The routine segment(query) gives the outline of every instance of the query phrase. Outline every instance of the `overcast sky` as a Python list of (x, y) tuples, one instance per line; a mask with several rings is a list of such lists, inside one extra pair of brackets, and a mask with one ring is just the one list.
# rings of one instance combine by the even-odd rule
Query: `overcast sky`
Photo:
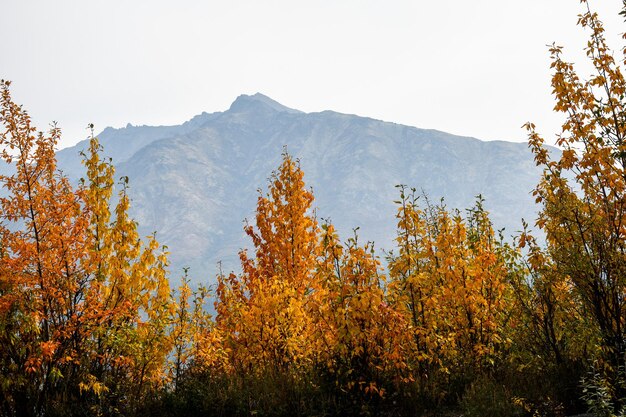
[[(0, 78), (12, 80), (13, 99), (25, 106), (41, 130), (55, 119), (64, 131), (63, 147), (87, 137), (86, 124), (94, 122), (98, 132), (108, 126), (179, 124), (199, 113), (226, 110), (237, 95), (261, 92), (290, 107), (310, 112), (328, 109), (488, 140), (526, 140), (521, 125), (531, 119), (549, 141), (553, 139), (561, 119), (552, 113), (548, 45), (553, 42), (565, 46), (565, 57), (582, 63), (586, 34), (575, 24), (582, 7), (577, 0), (377, 0), (249, 0), (208, 1), (114, 0), (3, 0), (0, 9)], [(621, 0), (590, 0), (607, 26), (607, 37), (614, 49), (621, 49), (625, 25), (619, 15)]]

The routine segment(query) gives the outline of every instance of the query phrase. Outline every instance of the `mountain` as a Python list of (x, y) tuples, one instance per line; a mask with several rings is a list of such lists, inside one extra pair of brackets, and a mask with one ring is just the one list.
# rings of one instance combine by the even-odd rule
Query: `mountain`
[[(117, 170), (115, 175), (130, 177), (130, 194), (133, 201), (132, 213), (144, 235), (157, 231), (158, 240), (169, 247), (173, 278), (180, 275), (183, 267), (190, 266), (190, 277), (196, 281), (214, 281), (218, 261), (222, 259), (225, 272), (237, 268), (237, 252), (250, 244), (242, 230), (245, 217), (253, 223), (258, 189), (265, 189), (272, 170), (278, 167), (284, 149), (300, 160), (307, 184), (313, 187), (317, 217), (331, 219), (343, 238), (350, 237), (353, 228), (359, 227), (360, 240), (374, 240), (378, 248), (393, 249), (396, 208), (393, 201), (398, 199), (397, 184), (405, 184), (427, 193), (433, 202), (444, 196), (447, 206), (464, 209), (473, 205), (476, 195), (481, 194), (497, 228), (505, 228), (506, 237), (520, 229), (521, 219), (534, 220), (536, 208), (530, 193), (541, 175), (526, 144), (497, 141), (490, 142), (330, 111), (306, 113), (287, 107), (261, 94), (239, 96), (226, 111), (199, 115), (179, 126), (129, 126), (119, 129), (107, 128), (99, 136), (105, 155), (112, 157)], [(74, 181), (82, 175), (80, 151), (86, 148), (87, 142), (58, 151), (59, 167)]]

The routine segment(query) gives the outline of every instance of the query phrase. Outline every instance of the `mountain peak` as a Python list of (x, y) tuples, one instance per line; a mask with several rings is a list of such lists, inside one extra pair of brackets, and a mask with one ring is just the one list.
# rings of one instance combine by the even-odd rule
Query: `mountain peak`
[(267, 108), (277, 112), (298, 113), (302, 113), (301, 111), (287, 107), (281, 104), (267, 96), (257, 92), (256, 94), (250, 95), (243, 94), (237, 97), (237, 98), (231, 105), (229, 111), (236, 112), (248, 111), (254, 109), (261, 107)]

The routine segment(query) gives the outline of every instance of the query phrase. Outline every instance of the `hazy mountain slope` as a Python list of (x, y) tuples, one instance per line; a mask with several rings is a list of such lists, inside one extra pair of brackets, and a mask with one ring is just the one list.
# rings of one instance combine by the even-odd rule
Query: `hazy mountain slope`
[[(137, 151), (154, 141), (159, 139), (177, 136), (192, 131), (213, 118), (215, 114), (203, 113), (180, 125), (174, 126), (135, 126), (128, 124), (125, 128), (117, 129), (108, 127), (98, 135), (100, 142), (106, 146), (106, 155), (112, 158), (116, 164), (126, 161)], [(71, 147), (63, 149), (57, 152), (58, 164), (70, 178), (79, 178), (83, 176), (82, 158), (77, 156), (80, 152), (88, 147), (88, 138)]]
[[(242, 232), (243, 218), (253, 219), (258, 189), (266, 187), (269, 174), (279, 165), (284, 147), (301, 161), (307, 183), (314, 189), (318, 217), (330, 218), (344, 237), (348, 237), (353, 227), (360, 227), (360, 238), (376, 241), (378, 247), (390, 248), (394, 237), (396, 208), (393, 202), (398, 196), (395, 184), (405, 184), (424, 190), (435, 201), (444, 196), (449, 207), (469, 208), (477, 194), (482, 194), (497, 226), (507, 228), (511, 233), (519, 228), (521, 218), (534, 219), (535, 207), (529, 193), (540, 176), (525, 143), (489, 142), (329, 111), (307, 114), (286, 107), (260, 94), (239, 96), (227, 111), (200, 115), (180, 126), (108, 128), (99, 136), (107, 154), (113, 157), (118, 169), (117, 176), (129, 175), (133, 202), (133, 214), (140, 224), (143, 235), (157, 231), (158, 240), (170, 248), (174, 276), (185, 266), (191, 266), (193, 280), (213, 280), (217, 260), (223, 260), (227, 269), (236, 268), (237, 250), (249, 243)], [(86, 143), (59, 152), (59, 164), (73, 179), (82, 174), (78, 154)]]

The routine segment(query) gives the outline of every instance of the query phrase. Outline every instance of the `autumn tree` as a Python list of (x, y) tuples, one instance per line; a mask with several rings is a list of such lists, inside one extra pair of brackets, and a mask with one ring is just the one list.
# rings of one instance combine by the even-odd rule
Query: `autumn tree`
[(385, 279), (371, 242), (361, 245), (356, 234), (342, 245), (332, 224), (323, 224), (321, 239), (321, 248), (317, 272), (319, 285), (312, 297), (314, 328), (314, 338), (311, 346), (317, 353), (317, 369), (324, 369), (330, 379), (330, 387), (341, 396), (337, 402), (346, 404), (356, 400), (359, 406), (371, 402), (375, 403), (411, 380), (403, 341), (406, 336), (403, 332), (406, 328), (403, 315), (388, 302), (385, 287)]
[(177, 391), (186, 372), (191, 366), (201, 364), (202, 368), (217, 369), (224, 370), (220, 367), (228, 360), (222, 349), (221, 340), (215, 340), (218, 335), (214, 328), (214, 322), (209, 311), (209, 303), (212, 292), (207, 287), (200, 285), (193, 291), (186, 271), (178, 290), (178, 296), (172, 320), (170, 335), (172, 346), (172, 352), (169, 362), (169, 376), (173, 392)]
[(49, 134), (36, 133), (25, 110), (11, 101), (8, 82), (3, 81), (0, 105), (0, 120), (4, 128), (0, 134), (1, 155), (9, 174), (0, 177), (5, 193), (1, 198), (0, 250), (0, 345), (0, 385), (2, 414), (23, 416), (55, 413), (132, 411), (150, 390), (165, 382), (165, 360), (170, 348), (169, 330), (172, 305), (165, 268), (168, 261), (153, 236), (144, 244), (137, 234), (137, 224), (128, 217), (129, 202), (126, 181), (122, 182), (114, 212), (110, 212), (114, 170), (110, 162), (100, 161), (100, 147), (93, 137), (85, 161), (87, 172), (85, 183), (75, 189), (57, 170), (54, 149), (61, 132), (54, 125)]
[[(509, 272), (505, 253), (509, 250), (496, 236), (480, 198), (464, 219), (459, 213), (450, 213), (443, 204), (434, 207), (427, 200), (421, 207), (414, 189), (401, 188), (398, 212), (398, 253), (390, 259), (390, 295), (406, 318), (408, 325), (406, 332), (410, 334), (412, 363), (420, 389), (423, 394), (435, 398), (446, 394), (447, 378), (470, 378), (492, 368), (509, 342), (506, 336), (506, 327), (510, 318), (509, 303), (511, 291), (508, 282)], [(440, 381), (438, 386), (434, 375), (439, 375)]]
[[(524, 398), (525, 408), (540, 415), (546, 408), (561, 409), (568, 415), (584, 411), (580, 398), (580, 380), (597, 343), (598, 334), (570, 277), (561, 273), (547, 251), (530, 231), (528, 225), (523, 221), (523, 230), (516, 238), (517, 251), (510, 252), (513, 261), (509, 263), (511, 272), (509, 281), (513, 294), (510, 307), (513, 314), (507, 333), (512, 342), (509, 360), (511, 369), (520, 369), (513, 372), (514, 377), (512, 383), (516, 388), (518, 398)], [(530, 384), (528, 380), (541, 382)]]
[(313, 280), (317, 249), (318, 228), (316, 218), (310, 213), (314, 195), (305, 188), (302, 171), (298, 162), (285, 152), (280, 168), (272, 174), (268, 195), (260, 195), (257, 204), (256, 227), (248, 225), (244, 229), (254, 245), (254, 257), (250, 258), (245, 250), (240, 253), (242, 274), (218, 278), (216, 309), (217, 331), (222, 332), (228, 350), (231, 354), (230, 362), (237, 371), (246, 373), (267, 372), (277, 374), (288, 373), (305, 365), (311, 352), (307, 345), (310, 329), (310, 318), (307, 312), (307, 300), (314, 284)]
[(84, 326), (93, 329), (90, 339), (93, 358), (88, 358), (92, 365), (87, 381), (80, 386), (84, 390), (92, 390), (100, 384), (118, 390), (121, 383), (126, 391), (133, 392), (132, 401), (141, 399), (147, 386), (163, 382), (165, 377), (163, 365), (170, 348), (170, 342), (167, 332), (174, 306), (171, 300), (166, 270), (167, 260), (165, 252), (161, 250), (154, 236), (149, 236), (145, 245), (138, 235), (136, 223), (128, 215), (130, 201), (127, 191), (128, 178), (122, 178), (116, 204), (112, 214), (109, 208), (114, 186), (114, 169), (110, 161), (103, 161), (97, 139), (92, 137), (89, 151), (84, 161), (87, 169), (87, 178), (85, 186), (85, 212), (89, 214), (89, 233), (91, 247), (84, 267), (92, 278), (86, 290), (86, 313)]
[(572, 64), (564, 60), (562, 47), (554, 46), (550, 49), (552, 60), (552, 83), (556, 111), (564, 114), (565, 120), (555, 143), (563, 149), (556, 157), (548, 151), (532, 123), (526, 125), (529, 132), (529, 144), (535, 156), (536, 164), (544, 168), (544, 174), (535, 191), (536, 198), (542, 207), (536, 224), (546, 233), (548, 255), (560, 274), (572, 283), (600, 337), (599, 343), (601, 366), (610, 383), (612, 398), (620, 409), (626, 396), (626, 390), (620, 380), (626, 367), (626, 280), (626, 230), (624, 224), (626, 212), (626, 143), (623, 138), (626, 133), (624, 98), (626, 84), (621, 68), (606, 43), (603, 26), (597, 15), (588, 10), (579, 17), (578, 24), (591, 32), (585, 51), (595, 70), (586, 80), (579, 77)]
[(0, 288), (0, 339), (2, 407), (5, 414), (32, 415), (42, 414), (52, 397), (63, 398), (67, 389), (66, 381), (73, 379), (73, 362), (81, 340), (80, 318), (84, 299), (83, 288), (89, 282), (82, 267), (88, 244), (85, 219), (82, 215), (81, 192), (74, 193), (68, 181), (57, 172), (54, 150), (61, 131), (55, 126), (46, 134), (36, 132), (25, 110), (11, 101), (8, 82), (3, 81), (1, 86), (0, 119), (4, 128), (0, 135), (1, 156), (9, 174), (0, 177), (5, 193), (0, 199), (2, 223), (0, 227), (2, 274)]

